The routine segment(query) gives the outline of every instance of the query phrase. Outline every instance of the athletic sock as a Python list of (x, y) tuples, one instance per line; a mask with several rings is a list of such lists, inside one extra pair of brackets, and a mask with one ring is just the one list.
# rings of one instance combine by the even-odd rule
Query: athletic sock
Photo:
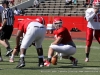
[(89, 58), (89, 53), (86, 53), (86, 58)]
[(75, 60), (75, 58), (71, 56), (69, 56), (69, 58), (71, 61)]
[(51, 58), (48, 58), (47, 61), (51, 62)]
[(10, 47), (6, 47), (7, 51), (10, 51)]

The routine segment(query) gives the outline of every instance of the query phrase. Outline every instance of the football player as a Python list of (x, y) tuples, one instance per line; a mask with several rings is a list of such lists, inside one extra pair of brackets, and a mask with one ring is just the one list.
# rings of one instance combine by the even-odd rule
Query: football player
[(85, 62), (88, 62), (89, 61), (89, 57), (90, 49), (92, 43), (93, 37), (94, 36), (100, 45), (100, 0), (94, 0), (93, 5), (93, 7), (92, 8), (88, 8), (85, 12), (85, 17), (88, 23), (87, 24), (86, 40), (86, 46), (85, 51), (86, 55)]
[(61, 54), (62, 56), (62, 58), (69, 59), (71, 60), (74, 66), (78, 66), (77, 65), (78, 60), (75, 58), (71, 56), (74, 55), (76, 52), (76, 46), (73, 41), (69, 32), (67, 28), (62, 26), (62, 22), (63, 23), (61, 19), (59, 18), (54, 18), (53, 24), (55, 28), (54, 34), (54, 38), (55, 38), (54, 42), (52, 42), (49, 48), (48, 53), (48, 57), (44, 64), (46, 66), (50, 66), (51, 60), (52, 56), (53, 58), (54, 51), (57, 52), (59, 52), (56, 54), (58, 55), (58, 53), (63, 53)]
[(44, 65), (43, 58), (44, 58), (43, 54), (43, 50), (42, 45), (41, 47), (44, 37), (45, 37), (46, 29), (45, 24), (44, 26), (45, 22), (44, 19), (42, 17), (38, 17), (34, 20), (28, 19), (24, 19), (20, 24), (18, 28), (18, 30), (16, 38), (16, 45), (15, 49), (18, 49), (19, 48), (20, 38), (24, 32), (25, 36), (23, 38), (20, 48), (20, 57), (19, 62), (16, 68), (21, 68), (25, 66), (25, 56), (27, 48), (34, 42), (35, 42), (35, 46), (37, 51), (39, 62), (38, 66), (41, 67), (45, 66)]

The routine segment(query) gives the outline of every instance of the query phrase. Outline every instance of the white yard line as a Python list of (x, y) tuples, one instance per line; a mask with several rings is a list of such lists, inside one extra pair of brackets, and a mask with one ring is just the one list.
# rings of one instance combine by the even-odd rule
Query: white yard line
[[(85, 48), (87, 46), (77, 45), (75, 46), (78, 48)], [(91, 46), (92, 49), (100, 49), (100, 47), (95, 46)]]

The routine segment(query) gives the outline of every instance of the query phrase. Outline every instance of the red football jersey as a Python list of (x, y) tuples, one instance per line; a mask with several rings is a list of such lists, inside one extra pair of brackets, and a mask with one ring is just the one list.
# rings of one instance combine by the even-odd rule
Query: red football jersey
[(20, 21), (18, 26), (18, 30), (20, 30), (25, 33), (26, 33), (26, 30), (29, 23), (33, 21), (34, 20), (29, 19), (25, 19), (21, 21)]
[(60, 44), (66, 44), (71, 41), (72, 41), (71, 35), (70, 34), (67, 28), (63, 27), (62, 27), (59, 29), (54, 31), (54, 34), (55, 38), (60, 37), (62, 37), (62, 42), (61, 40)]

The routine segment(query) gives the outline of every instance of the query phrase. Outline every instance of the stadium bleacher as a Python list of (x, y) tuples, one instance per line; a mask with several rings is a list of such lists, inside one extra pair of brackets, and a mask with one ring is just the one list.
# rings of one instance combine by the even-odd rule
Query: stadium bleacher
[(88, 8), (85, 8), (83, 7), (85, 0), (77, 0), (77, 3), (76, 4), (72, 3), (71, 5), (65, 5), (65, 0), (45, 0), (44, 2), (40, 3), (40, 7), (38, 8), (34, 8), (30, 6), (30, 7), (25, 9), (25, 13), (26, 11), (25, 15), (41, 15), (45, 16), (43, 15), (50, 16), (48, 15), (59, 16), (74, 16), (72, 15), (77, 16), (84, 16), (84, 11)]
[[(83, 6), (86, 0), (77, 0), (77, 3), (75, 4), (73, 3), (69, 5), (65, 5), (65, 2), (67, 1), (63, 0), (46, 0), (42, 2), (41, 1), (39, 8), (33, 8), (31, 3), (30, 6), (24, 9), (25, 13), (25, 15), (36, 15), (34, 16), (38, 15), (47, 16), (51, 15), (56, 16), (84, 16), (85, 13), (84, 13), (87, 8), (84, 8)], [(17, 0), (15, 1), (15, 5), (19, 4), (17, 1)], [(31, 0), (22, 0), (22, 2), (29, 1)], [(0, 4), (1, 2), (3, 0), (0, 0)]]

